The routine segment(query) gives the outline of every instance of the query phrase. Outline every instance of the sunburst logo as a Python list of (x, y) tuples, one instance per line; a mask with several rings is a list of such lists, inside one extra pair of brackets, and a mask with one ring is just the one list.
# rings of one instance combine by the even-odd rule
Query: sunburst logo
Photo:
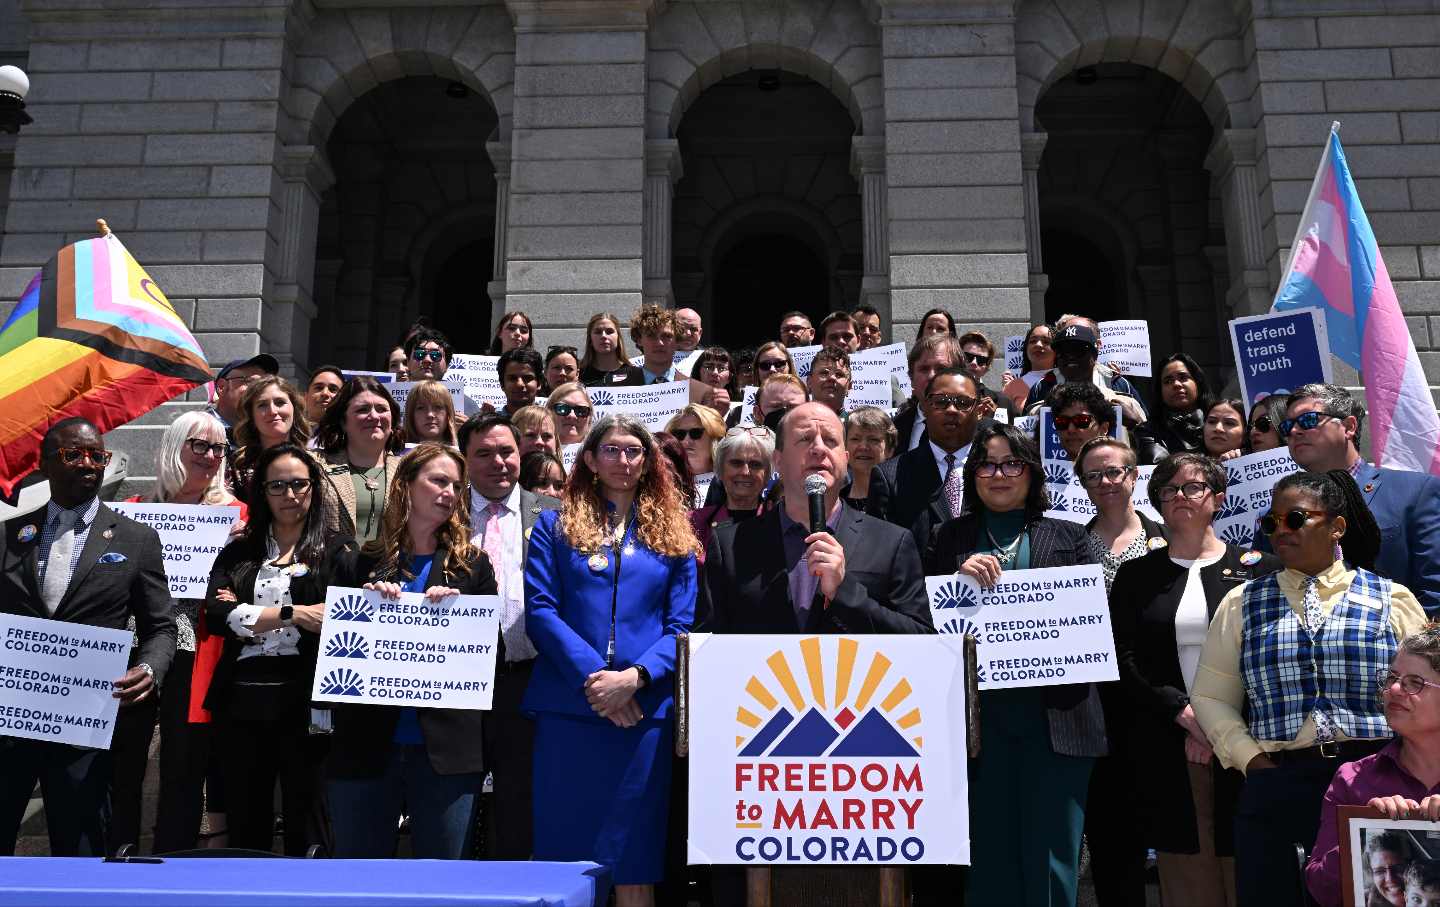
[(343, 621), (371, 622), (376, 609), (363, 595), (350, 595), (341, 598), (334, 602), (331, 608), (330, 618)]
[(1219, 533), (1222, 540), (1228, 544), (1240, 547), (1249, 546), (1253, 541), (1253, 528), (1242, 523), (1237, 523), (1226, 527)]
[(369, 646), (367, 641), (357, 633), (350, 631), (345, 631), (335, 635), (330, 641), (326, 650), (326, 655), (332, 657), (365, 659), (369, 657)]
[(797, 643), (807, 690), (801, 686), (784, 650), (774, 652), (766, 661), (769, 672), (751, 676), (744, 687), (750, 702), (737, 708), (736, 745), (742, 757), (817, 757), (840, 758), (918, 757), (924, 738), (918, 734), (922, 710), (908, 703), (913, 691), (907, 678), (892, 673), (893, 662), (881, 652), (873, 652), (861, 671), (856, 671), (861, 660), (858, 641), (844, 638), (838, 639), (834, 663), (827, 665), (820, 638), (808, 638)]
[(593, 391), (590, 393), (592, 406), (610, 406), (614, 405), (614, 396), (611, 392), (600, 390), (602, 391)]

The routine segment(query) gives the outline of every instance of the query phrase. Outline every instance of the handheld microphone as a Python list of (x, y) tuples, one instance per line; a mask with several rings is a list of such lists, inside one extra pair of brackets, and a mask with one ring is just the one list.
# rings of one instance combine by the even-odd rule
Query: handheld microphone
[(811, 474), (805, 478), (805, 488), (808, 502), (809, 518), (809, 530), (811, 534), (819, 532), (828, 532), (825, 510), (825, 497), (827, 486), (824, 478), (818, 474)]

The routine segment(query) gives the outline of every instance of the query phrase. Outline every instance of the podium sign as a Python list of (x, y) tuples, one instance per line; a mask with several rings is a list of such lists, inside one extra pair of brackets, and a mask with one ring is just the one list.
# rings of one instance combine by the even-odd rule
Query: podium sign
[(873, 635), (820, 637), (692, 634), (689, 642), (689, 863), (757, 866), (969, 864), (965, 662), (962, 637)]

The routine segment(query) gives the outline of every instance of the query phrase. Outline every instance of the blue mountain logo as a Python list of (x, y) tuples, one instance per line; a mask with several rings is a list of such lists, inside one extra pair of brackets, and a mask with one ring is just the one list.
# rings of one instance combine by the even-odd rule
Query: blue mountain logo
[(333, 604), (330, 615), (331, 619), (347, 621), (364, 622), (371, 622), (375, 614), (375, 606), (362, 595), (349, 595), (338, 600)]
[(1050, 509), (1059, 512), (1068, 512), (1070, 509), (1068, 501), (1068, 495), (1062, 492), (1051, 496), (1051, 502)]
[(1045, 468), (1046, 480), (1047, 483), (1057, 485), (1069, 485), (1072, 480), (1072, 471), (1061, 464), (1051, 464)]
[(979, 606), (979, 602), (972, 587), (966, 584), (956, 581), (944, 583), (937, 591), (934, 607), (938, 609), (961, 608), (974, 608)]
[(797, 367), (797, 376), (803, 379), (807, 378), (811, 371), (813, 363), (813, 359), (812, 361), (800, 363)]
[(967, 634), (976, 635), (978, 640), (978, 625), (963, 617), (956, 617), (948, 620), (937, 629), (941, 635), (963, 635)]
[(1223, 520), (1241, 515), (1247, 511), (1247, 506), (1244, 500), (1238, 496), (1226, 496), (1224, 504), (1216, 517), (1217, 520)]
[(1242, 472), (1238, 467), (1229, 464), (1225, 464), (1225, 469), (1227, 477), (1227, 487), (1231, 487), (1244, 481), (1244, 476)]
[(346, 668), (337, 668), (326, 674), (322, 680), (321, 693), (325, 695), (334, 695), (358, 697), (364, 695), (364, 680), (358, 673)]
[(346, 631), (338, 634), (329, 642), (325, 654), (330, 657), (366, 659), (369, 655), (369, 644), (361, 635), (352, 631)]
[(612, 393), (602, 390), (597, 390), (590, 393), (592, 406), (609, 406), (614, 405), (614, 397)]
[(1227, 527), (1219, 533), (1222, 540), (1228, 544), (1243, 547), (1251, 546), (1253, 539), (1253, 528), (1242, 523), (1238, 523)]

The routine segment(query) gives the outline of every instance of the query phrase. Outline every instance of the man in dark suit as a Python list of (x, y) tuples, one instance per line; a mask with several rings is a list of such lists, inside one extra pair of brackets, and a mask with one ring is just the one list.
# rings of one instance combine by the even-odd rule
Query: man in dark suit
[(941, 370), (929, 382), (920, 404), (927, 429), (918, 446), (875, 467), (871, 480), (867, 511), (911, 531), (915, 538), (918, 551), (925, 551), (935, 527), (959, 515), (963, 483), (963, 467), (980, 418), (979, 384), (971, 375), (959, 368)]
[(473, 543), (487, 554), (494, 570), (501, 599), (501, 633), (492, 708), (486, 717), (485, 761), (493, 776), (494, 804), (488, 857), (503, 860), (529, 860), (533, 851), (533, 775), (534, 723), (521, 713), (520, 706), (537, 653), (525, 630), (523, 571), (531, 530), (542, 510), (557, 509), (561, 503), (555, 498), (536, 495), (519, 487), (519, 433), (507, 417), (496, 413), (473, 417), (460, 428), (458, 443), (467, 461)]
[[(40, 470), (50, 482), (51, 498), (43, 512), (10, 519), (0, 532), (0, 610), (13, 614), (123, 630), (133, 615), (139, 640), (134, 667), (116, 681), (115, 695), (123, 708), (153, 697), (176, 651), (176, 629), (160, 543), (156, 531), (118, 514), (100, 502), (97, 495), (109, 455), (97, 428), (85, 419), (71, 418), (52, 425), (42, 442)], [(25, 739), (0, 737), (0, 854), (13, 854), (23, 813), (38, 779), (42, 787), (52, 856), (105, 856), (111, 772), (110, 751)]]
[[(840, 418), (825, 404), (807, 403), (789, 412), (779, 425), (775, 456), (784, 490), (783, 505), (760, 518), (716, 527), (709, 546), (697, 604), (696, 631), (748, 633), (934, 633), (918, 551), (909, 532), (849, 508), (838, 499), (848, 463)], [(824, 479), (828, 531), (810, 534), (805, 479), (814, 473)]]
[(917, 341), (908, 353), (908, 365), (912, 387), (912, 396), (897, 409), (894, 419), (897, 435), (896, 452), (903, 453), (920, 446), (925, 428), (924, 417), (920, 404), (934, 375), (943, 370), (960, 367), (962, 362), (961, 348), (956, 338), (949, 334), (930, 334)]

